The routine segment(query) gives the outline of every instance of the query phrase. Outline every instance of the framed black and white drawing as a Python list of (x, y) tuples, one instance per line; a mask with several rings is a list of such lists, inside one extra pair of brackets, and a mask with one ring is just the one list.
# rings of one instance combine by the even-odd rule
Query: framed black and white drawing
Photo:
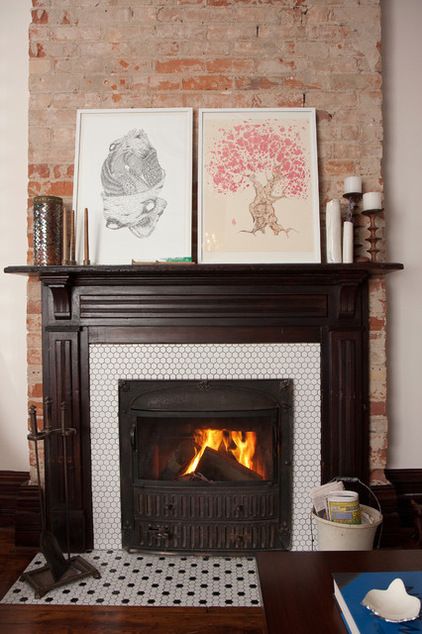
[(82, 261), (84, 207), (89, 209), (90, 256), (92, 264), (127, 264), (133, 261), (152, 261), (171, 258), (187, 258), (191, 256), (192, 116), (192, 108), (163, 109), (116, 109), (78, 110), (77, 117), (73, 206), (77, 216), (77, 260)]

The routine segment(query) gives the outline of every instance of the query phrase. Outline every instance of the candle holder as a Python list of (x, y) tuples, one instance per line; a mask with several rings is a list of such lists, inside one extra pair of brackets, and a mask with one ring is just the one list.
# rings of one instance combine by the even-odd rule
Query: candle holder
[[(359, 204), (362, 199), (362, 192), (347, 192), (342, 195), (348, 202), (347, 210), (346, 211), (344, 221), (353, 223), (352, 240), (351, 250), (352, 254), (351, 259), (347, 260), (352, 262), (356, 255), (357, 247), (361, 247), (363, 245), (356, 245), (355, 240), (356, 226), (354, 222), (354, 214)], [(346, 236), (343, 236), (343, 252), (345, 248), (344, 240)], [(344, 229), (346, 226), (344, 224)]]
[(71, 209), (70, 216), (70, 234), (69, 257), (69, 265), (76, 265), (76, 258), (75, 254), (76, 250), (76, 224), (75, 211)]
[(348, 200), (348, 206), (345, 219), (347, 221), (353, 221), (353, 215), (358, 205), (362, 198), (362, 193), (358, 192), (348, 192), (343, 194), (342, 196)]
[(371, 262), (377, 262), (377, 257), (379, 250), (377, 247), (377, 243), (379, 242), (380, 238), (376, 236), (377, 229), (376, 222), (376, 218), (379, 213), (383, 211), (383, 209), (371, 209), (362, 211), (362, 214), (369, 218), (369, 237), (364, 240), (369, 242), (369, 249), (367, 249), (369, 254)]

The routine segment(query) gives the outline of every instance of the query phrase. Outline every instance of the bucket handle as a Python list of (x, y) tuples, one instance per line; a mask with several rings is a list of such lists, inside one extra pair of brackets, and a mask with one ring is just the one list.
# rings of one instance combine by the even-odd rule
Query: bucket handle
[(343, 483), (347, 483), (358, 484), (366, 489), (370, 494), (374, 500), (377, 506), (377, 508), (381, 515), (382, 515), (381, 505), (377, 497), (370, 487), (369, 487), (357, 477), (352, 477), (336, 476), (329, 481), (331, 482), (338, 481), (342, 481)]

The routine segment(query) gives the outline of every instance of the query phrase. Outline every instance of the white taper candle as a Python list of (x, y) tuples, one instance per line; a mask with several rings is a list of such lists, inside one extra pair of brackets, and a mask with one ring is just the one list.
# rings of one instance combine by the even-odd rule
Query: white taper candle
[(353, 263), (353, 227), (354, 229), (353, 223), (349, 221), (345, 221), (343, 224), (343, 263)]
[(333, 199), (328, 202), (326, 206), (326, 255), (327, 263), (340, 263), (342, 259), (341, 252), (341, 213), (339, 200)]

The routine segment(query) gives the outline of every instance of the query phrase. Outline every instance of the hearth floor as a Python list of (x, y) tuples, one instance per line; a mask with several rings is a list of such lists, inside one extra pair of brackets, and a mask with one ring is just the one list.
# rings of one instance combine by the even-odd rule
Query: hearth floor
[[(101, 574), (100, 580), (90, 577), (53, 590), (40, 599), (35, 599), (32, 587), (26, 582), (17, 580), (3, 598), (0, 603), (15, 604), (106, 605), (114, 605), (172, 607), (178, 606), (195, 607), (258, 607), (262, 605), (258, 573), (255, 558), (251, 557), (235, 557), (162, 555), (138, 553), (131, 553), (121, 550), (110, 550), (104, 551), (94, 550), (82, 555), (84, 559), (96, 567)], [(26, 572), (45, 565), (44, 557), (39, 553), (27, 567)]]

